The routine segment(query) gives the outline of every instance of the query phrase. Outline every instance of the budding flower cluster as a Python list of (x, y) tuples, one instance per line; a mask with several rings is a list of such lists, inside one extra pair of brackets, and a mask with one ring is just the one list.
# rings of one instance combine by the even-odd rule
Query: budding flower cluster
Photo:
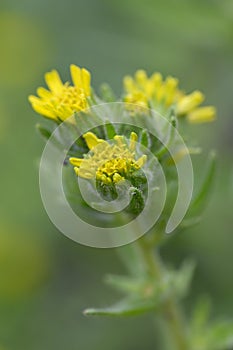
[[(63, 122), (68, 127), (79, 128), (77, 118), (74, 124), (71, 120), (72, 116), (82, 115), (83, 119), (88, 121), (91, 117), (89, 113), (90, 109), (96, 105), (100, 105), (110, 100), (114, 102), (122, 102), (125, 106), (125, 113), (128, 118), (138, 118), (144, 121), (143, 130), (139, 130), (132, 127), (119, 128), (112, 125), (110, 135), (104, 132), (102, 127), (90, 128), (79, 137), (79, 144), (81, 141), (81, 148), (74, 147), (69, 156), (69, 164), (73, 166), (75, 175), (97, 185), (98, 191), (106, 198), (114, 199), (117, 195), (116, 187), (128, 180), (131, 184), (130, 192), (131, 198), (130, 207), (132, 212), (141, 212), (146, 196), (146, 178), (143, 174), (145, 167), (149, 167), (148, 157), (140, 147), (144, 146), (157, 157), (159, 162), (165, 161), (166, 167), (173, 165), (188, 153), (198, 153), (194, 149), (177, 149), (177, 153), (173, 153), (173, 161), (169, 156), (168, 147), (174, 142), (172, 129), (177, 127), (177, 120), (183, 123), (187, 120), (192, 123), (210, 122), (215, 118), (216, 112), (213, 106), (201, 106), (205, 96), (198, 90), (186, 95), (178, 86), (178, 79), (168, 76), (165, 80), (160, 73), (154, 73), (149, 77), (145, 71), (139, 69), (133, 77), (127, 75), (123, 81), (123, 94), (121, 99), (114, 99), (111, 89), (105, 85), (101, 98), (96, 95), (91, 85), (91, 76), (88, 70), (72, 64), (69, 68), (73, 85), (68, 82), (63, 83), (57, 71), (53, 70), (45, 74), (45, 79), (48, 89), (40, 86), (37, 90), (38, 96), (28, 96), (34, 110), (38, 113), (54, 122), (56, 127)], [(150, 135), (150, 109), (157, 111), (163, 115), (172, 124), (172, 128), (166, 127), (163, 131), (163, 139), (167, 140), (167, 145), (163, 145), (162, 150), (157, 140)], [(49, 137), (50, 131), (40, 127), (42, 134)], [(150, 177), (154, 176), (154, 170), (150, 170)], [(154, 128), (156, 123), (154, 119)]]

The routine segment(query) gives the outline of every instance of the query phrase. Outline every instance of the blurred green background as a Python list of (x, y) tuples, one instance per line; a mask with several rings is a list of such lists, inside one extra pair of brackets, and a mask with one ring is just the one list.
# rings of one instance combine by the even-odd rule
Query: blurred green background
[(176, 266), (187, 256), (195, 257), (198, 264), (190, 297), (187, 301), (187, 308), (191, 308), (198, 295), (212, 294), (214, 315), (233, 316), (233, 259), (232, 255), (233, 237), (233, 161), (232, 153), (233, 141), (233, 2), (229, 0), (141, 0), (68, 0), (64, 1), (46, 0), (1, 0), (0, 7), (0, 154), (1, 158), (0, 207), (0, 350), (49, 350), (106, 349), (139, 350), (143, 347), (148, 350), (155, 348), (156, 336), (151, 315), (126, 319), (91, 319), (83, 317), (81, 311), (88, 306), (102, 306), (114, 301), (117, 295), (102, 284), (102, 276), (106, 273), (125, 272), (114, 250), (99, 250), (81, 246), (69, 240), (54, 228), (46, 214), (41, 202), (38, 183), (38, 164), (44, 144), (35, 131), (34, 125), (42, 119), (32, 111), (27, 99), (28, 95), (35, 92), (37, 86), (44, 85), (43, 74), (53, 68), (58, 69), (64, 79), (69, 79), (69, 64), (73, 63), (88, 68), (92, 73), (92, 81), (95, 88), (104, 81), (109, 82), (119, 95), (121, 89), (122, 77), (142, 67), (150, 73), (156, 71), (177, 76), (185, 90), (201, 89), (207, 96), (207, 103), (217, 105), (218, 119), (215, 124), (192, 127), (192, 135), (205, 149), (204, 154), (194, 162), (197, 183), (205, 172), (205, 158), (208, 150), (214, 148), (218, 153), (218, 171), (212, 195), (201, 224), (181, 235), (170, 238), (163, 254), (168, 261)]

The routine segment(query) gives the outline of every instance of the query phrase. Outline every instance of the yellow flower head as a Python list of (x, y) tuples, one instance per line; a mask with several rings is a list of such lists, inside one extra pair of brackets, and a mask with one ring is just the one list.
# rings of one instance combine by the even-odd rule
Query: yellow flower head
[(86, 69), (77, 67), (76, 65), (71, 65), (70, 70), (73, 83), (73, 87), (67, 81), (64, 85), (57, 71), (53, 70), (45, 74), (45, 80), (48, 86), (49, 90), (42, 87), (37, 88), (37, 93), (39, 97), (33, 96), (29, 96), (29, 100), (31, 103), (34, 110), (45, 117), (52, 119), (56, 121), (61, 120), (63, 121), (71, 116), (76, 112), (83, 111), (88, 107), (87, 98), (91, 95), (90, 80), (91, 80), (90, 73)]
[(134, 77), (128, 76), (124, 78), (125, 97), (123, 101), (137, 105), (139, 107), (147, 107), (151, 106), (155, 107), (162, 106), (165, 110), (174, 105), (176, 108), (178, 116), (186, 116), (189, 121), (198, 123), (211, 121), (215, 119), (216, 113), (215, 108), (211, 106), (203, 107), (199, 107), (204, 99), (204, 95), (199, 91), (194, 91), (193, 93), (186, 95), (178, 88), (178, 81), (175, 77), (168, 76), (164, 81), (160, 73), (155, 73), (149, 78), (144, 70), (137, 70)]
[(74, 167), (75, 173), (82, 178), (99, 180), (106, 184), (117, 183), (125, 179), (132, 172), (141, 168), (146, 163), (146, 156), (144, 155), (137, 160), (135, 158), (135, 154), (137, 138), (137, 133), (131, 132), (129, 144), (123, 136), (117, 135), (114, 138), (112, 143), (99, 138), (91, 132), (89, 132), (83, 135), (83, 136), (91, 152), (84, 157), (86, 158), (70, 158), (70, 162)]

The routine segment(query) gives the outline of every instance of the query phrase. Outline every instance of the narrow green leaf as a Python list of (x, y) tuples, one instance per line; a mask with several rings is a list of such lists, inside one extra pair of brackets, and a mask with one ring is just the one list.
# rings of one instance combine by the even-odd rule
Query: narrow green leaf
[(210, 191), (212, 187), (215, 173), (216, 169), (216, 154), (212, 151), (209, 156), (209, 162), (204, 180), (200, 189), (198, 193), (191, 204), (190, 210), (202, 209), (205, 202)]
[(201, 221), (201, 216), (196, 216), (198, 217), (193, 217), (189, 219), (188, 218), (183, 220), (181, 224), (180, 223), (180, 227), (181, 229), (185, 229), (198, 225)]
[(112, 89), (107, 83), (103, 83), (100, 87), (100, 95), (102, 99), (106, 102), (112, 102), (116, 101), (116, 98), (114, 93)]
[(145, 129), (143, 129), (140, 136), (140, 141), (141, 145), (145, 147), (146, 148), (150, 148), (151, 144), (151, 141), (150, 136), (147, 130)]
[[(165, 142), (161, 147), (155, 154), (158, 159), (160, 159), (167, 153), (170, 146), (174, 140), (175, 134), (176, 123), (177, 123), (176, 119), (173, 115), (170, 119), (171, 122), (167, 131), (167, 138)], [(167, 125), (166, 126), (167, 128)]]
[(39, 124), (36, 124), (36, 128), (41, 135), (41, 136), (47, 140), (51, 137), (52, 132), (50, 130), (43, 126)]
[(116, 134), (116, 131), (114, 125), (109, 122), (109, 123), (107, 122), (104, 126), (104, 128), (106, 139), (110, 140), (113, 139)]
[(150, 300), (140, 299), (136, 299), (134, 300), (130, 299), (126, 299), (110, 307), (104, 308), (91, 308), (84, 310), (84, 315), (91, 316), (129, 316), (138, 315), (147, 312), (151, 310), (155, 310), (157, 308), (158, 304), (156, 300), (148, 299)]
[(194, 308), (192, 316), (192, 321), (191, 326), (194, 332), (197, 330), (205, 328), (210, 318), (211, 308), (211, 302), (209, 298), (210, 297), (205, 296), (203, 297), (201, 297), (197, 302)]
[(107, 275), (105, 278), (105, 283), (107, 283), (109, 285), (122, 292), (130, 294), (131, 293), (140, 293), (145, 287), (145, 280), (144, 280), (140, 278), (134, 278), (126, 276), (112, 275)]
[(184, 262), (181, 267), (177, 272), (175, 272), (173, 279), (174, 279), (175, 291), (178, 297), (182, 298), (186, 296), (189, 290), (193, 276), (196, 265), (195, 261), (190, 260)]

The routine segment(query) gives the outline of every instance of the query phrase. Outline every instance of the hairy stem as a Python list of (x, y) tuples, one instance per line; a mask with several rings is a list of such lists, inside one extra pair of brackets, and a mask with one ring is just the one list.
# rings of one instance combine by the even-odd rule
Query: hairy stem
[[(186, 326), (183, 314), (181, 308), (176, 300), (175, 296), (171, 295), (166, 299), (162, 305), (160, 314), (162, 317), (162, 324), (164, 336), (169, 339), (165, 339), (169, 350), (189, 350)], [(144, 261), (145, 265), (147, 269), (147, 274), (151, 277), (159, 281), (167, 274), (166, 270), (159, 256), (158, 251), (154, 249), (142, 238), (138, 243), (142, 252), (142, 257)]]

